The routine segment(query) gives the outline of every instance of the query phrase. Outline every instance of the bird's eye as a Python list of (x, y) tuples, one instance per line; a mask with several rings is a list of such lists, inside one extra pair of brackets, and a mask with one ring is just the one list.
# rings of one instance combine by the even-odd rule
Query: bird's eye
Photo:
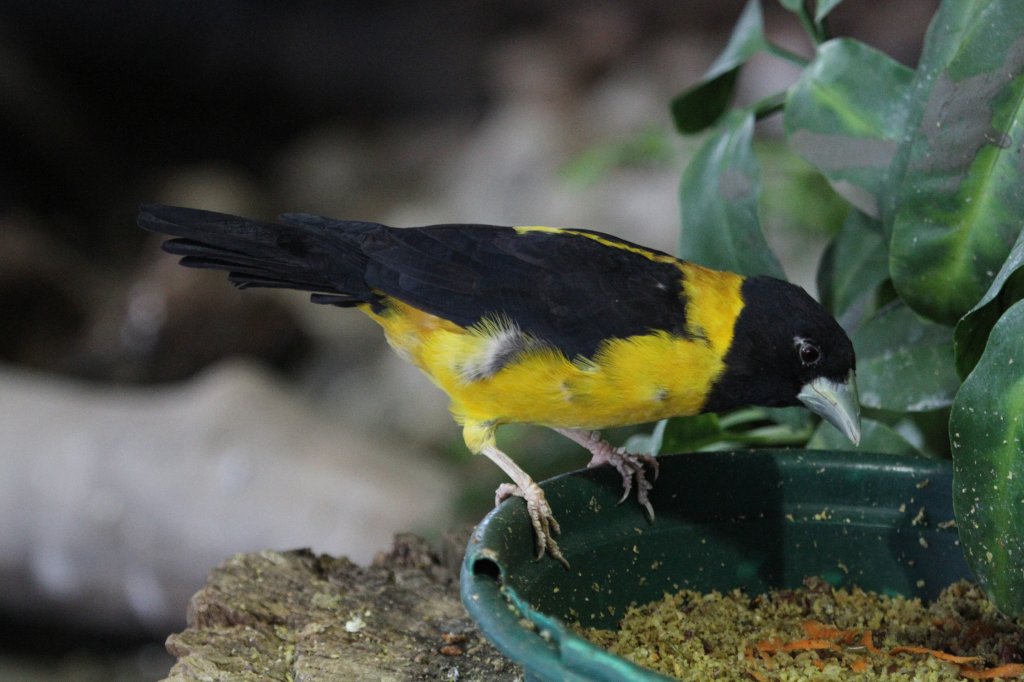
[(813, 341), (800, 337), (796, 337), (795, 342), (799, 355), (801, 363), (805, 366), (809, 366), (817, 364), (821, 359), (821, 350)]

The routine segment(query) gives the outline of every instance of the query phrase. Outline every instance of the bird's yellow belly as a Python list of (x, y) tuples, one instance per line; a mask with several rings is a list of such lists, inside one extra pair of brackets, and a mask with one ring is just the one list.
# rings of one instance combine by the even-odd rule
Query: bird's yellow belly
[(648, 422), (671, 416), (697, 413), (703, 404), (705, 392), (699, 390), (710, 378), (692, 383), (676, 380), (672, 375), (693, 376), (694, 370), (684, 365), (673, 368), (672, 373), (659, 371), (659, 365), (643, 365), (641, 350), (624, 348), (596, 363), (574, 363), (553, 352), (539, 352), (528, 355), (504, 368), (492, 377), (466, 383), (455, 377), (442, 376), (440, 384), (452, 398), (452, 408), (457, 418), (500, 423), (523, 422), (559, 427), (596, 429)]
[(389, 341), (398, 353), (420, 367), (450, 397), (452, 413), (460, 423), (498, 424), (520, 422), (558, 427), (596, 429), (649, 422), (672, 416), (696, 413), (701, 409), (710, 386), (724, 368), (723, 362), (704, 339), (691, 340), (660, 333), (609, 340), (592, 359), (571, 361), (552, 348), (527, 346), (507, 357), (494, 357), (501, 330), (469, 330), (396, 302), (391, 309), (379, 315), (366, 310), (384, 329)]

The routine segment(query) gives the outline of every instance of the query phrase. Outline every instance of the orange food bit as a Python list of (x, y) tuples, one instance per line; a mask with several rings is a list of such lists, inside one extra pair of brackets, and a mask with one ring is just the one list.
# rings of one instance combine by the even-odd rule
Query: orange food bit
[(819, 621), (811, 620), (801, 622), (801, 626), (808, 638), (827, 639), (836, 639), (844, 635), (845, 631), (824, 624)]
[(871, 630), (866, 630), (863, 634), (860, 641), (861, 645), (865, 647), (868, 652), (877, 655), (883, 652), (873, 644), (873, 634)]
[(979, 656), (959, 656), (942, 651), (918, 646), (896, 646), (889, 650), (891, 654), (903, 653), (920, 654), (930, 655), (940, 660), (952, 663), (960, 664), (976, 662), (984, 659)]
[(961, 666), (960, 675), (969, 679), (983, 679), (1006, 678), (1011, 679), (1024, 677), (1024, 664), (1020, 663), (1009, 663), (997, 667), (978, 670), (969, 668), (965, 666)]
[[(802, 651), (829, 650), (843, 652), (844, 646), (856, 642), (872, 655), (892, 655), (901, 653), (927, 655), (948, 663), (959, 665), (959, 674), (968, 679), (1024, 679), (1024, 663), (1010, 663), (991, 668), (974, 669), (967, 664), (976, 663), (983, 660), (981, 656), (959, 656), (944, 651), (918, 646), (894, 646), (887, 653), (874, 645), (872, 629), (861, 632), (836, 628), (814, 620), (808, 620), (800, 624), (808, 638), (789, 642), (777, 640), (763, 640), (745, 649), (745, 657), (750, 664), (756, 663), (754, 651), (768, 668), (775, 668), (774, 654)], [(871, 663), (865, 658), (857, 658), (848, 665), (853, 673), (861, 673), (870, 669)], [(768, 682), (768, 678), (757, 670), (748, 670), (749, 674), (758, 682)], [(818, 658), (810, 662), (821, 672), (827, 665)]]
[(842, 647), (836, 643), (832, 641), (824, 639), (805, 639), (787, 643), (777, 650), (784, 652), (799, 651), (808, 650), (829, 650), (842, 651)]

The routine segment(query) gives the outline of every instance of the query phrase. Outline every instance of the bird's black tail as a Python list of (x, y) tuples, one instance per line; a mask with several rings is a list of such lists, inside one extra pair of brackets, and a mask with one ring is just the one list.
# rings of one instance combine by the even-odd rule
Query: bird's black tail
[(385, 226), (374, 223), (335, 220), (306, 214), (283, 214), (277, 223), (265, 222), (197, 209), (151, 204), (141, 206), (138, 223), (142, 229), (173, 236), (161, 246), (167, 252), (181, 257), (181, 264), (190, 267), (228, 270), (230, 281), (240, 288), (253, 287), (286, 288), (314, 292), (311, 298), (314, 302), (344, 306), (376, 301), (379, 296), (368, 287), (364, 277), (368, 260), (361, 247), (363, 240), (372, 233), (387, 230)]

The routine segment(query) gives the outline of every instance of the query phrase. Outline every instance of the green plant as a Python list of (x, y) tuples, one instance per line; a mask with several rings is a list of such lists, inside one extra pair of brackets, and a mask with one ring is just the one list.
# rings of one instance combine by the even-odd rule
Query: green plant
[[(1024, 613), (1024, 18), (1016, 0), (943, 0), (930, 25), (917, 68), (911, 70), (862, 42), (830, 35), (827, 16), (841, 0), (779, 0), (802, 24), (815, 50), (809, 61), (775, 45), (764, 34), (760, 0), (749, 0), (727, 46), (703, 79), (674, 100), (671, 110), (678, 129), (686, 134), (712, 129), (683, 174), (680, 190), (682, 212), (681, 257), (746, 274), (784, 275), (760, 228), (761, 169), (752, 148), (755, 119), (782, 114), (787, 145), (816, 168), (848, 204), (848, 215), (823, 255), (817, 278), (820, 298), (851, 334), (858, 356), (858, 379), (864, 411), (862, 450), (953, 455), (956, 520), (964, 551), (978, 579), (998, 607), (1011, 615)], [(762, 410), (721, 417), (706, 416), (670, 423), (635, 445), (664, 450), (724, 443), (806, 442), (807, 447), (852, 448), (825, 425), (812, 426), (802, 414)], [(759, 51), (801, 64), (802, 74), (790, 88), (747, 106), (728, 108), (740, 68)]]

